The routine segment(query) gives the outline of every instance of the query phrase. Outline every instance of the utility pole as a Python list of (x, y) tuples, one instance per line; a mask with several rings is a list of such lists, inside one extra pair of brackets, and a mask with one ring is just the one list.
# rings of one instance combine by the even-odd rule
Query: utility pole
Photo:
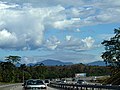
[(23, 84), (24, 82), (24, 69), (23, 71)]

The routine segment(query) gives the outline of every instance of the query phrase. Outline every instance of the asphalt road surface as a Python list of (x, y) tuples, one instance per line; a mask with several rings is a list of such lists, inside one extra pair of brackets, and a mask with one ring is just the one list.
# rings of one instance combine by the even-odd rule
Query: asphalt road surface
[[(24, 90), (22, 85), (20, 84), (16, 85), (12, 85), (4, 86), (0, 86), (0, 90)], [(54, 89), (49, 87), (48, 86), (46, 90), (60, 90), (58, 89)]]

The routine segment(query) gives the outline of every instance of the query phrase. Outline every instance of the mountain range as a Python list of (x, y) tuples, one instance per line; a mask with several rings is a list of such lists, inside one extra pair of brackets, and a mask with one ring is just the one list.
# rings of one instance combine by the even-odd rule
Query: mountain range
[(46, 66), (50, 66), (63, 65), (72, 65), (74, 63), (70, 62), (64, 62), (56, 60), (48, 59), (40, 62), (34, 63), (36, 64), (32, 63), (27, 64), (27, 66), (31, 66), (43, 64)]
[(87, 63), (87, 65), (96, 66), (106, 66), (105, 62), (103, 61), (93, 61), (95, 62)]
[[(33, 66), (43, 64), (46, 66), (54, 66), (59, 65), (57, 66), (64, 65), (72, 65), (74, 63), (70, 62), (63, 62), (58, 60), (46, 59), (48, 60), (39, 61), (41, 62), (31, 63), (27, 64), (27, 66)], [(93, 61), (95, 62), (86, 63), (85, 65), (98, 66), (106, 66), (105, 62), (103, 61)], [(19, 66), (22, 64), (18, 63), (15, 65), (19, 67)], [(4, 62), (2, 61), (0, 61), (0, 62)]]
[[(59, 65), (57, 66), (62, 65), (72, 65), (74, 63), (70, 62), (63, 62), (58, 60), (46, 59), (48, 60), (44, 60), (40, 62), (35, 63), (31, 63), (27, 64), (27, 66), (31, 66), (43, 64), (46, 66), (54, 66)], [(86, 63), (85, 65), (98, 66), (106, 66), (105, 62), (103, 61), (93, 61), (95, 62)]]

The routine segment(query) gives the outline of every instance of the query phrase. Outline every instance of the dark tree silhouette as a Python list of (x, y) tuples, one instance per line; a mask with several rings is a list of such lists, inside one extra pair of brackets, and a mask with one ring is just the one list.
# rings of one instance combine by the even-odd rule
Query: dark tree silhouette
[(114, 33), (115, 35), (114, 36), (109, 39), (111, 40), (105, 40), (100, 44), (103, 44), (105, 47), (105, 52), (103, 52), (103, 54), (101, 56), (104, 60), (106, 63), (106, 64), (110, 64), (108, 65), (118, 68), (120, 67), (120, 28), (116, 29), (114, 29)]
[(21, 59), (21, 57), (19, 56), (10, 56), (12, 55), (5, 57), (5, 60), (8, 62), (10, 62), (14, 64), (20, 61)]

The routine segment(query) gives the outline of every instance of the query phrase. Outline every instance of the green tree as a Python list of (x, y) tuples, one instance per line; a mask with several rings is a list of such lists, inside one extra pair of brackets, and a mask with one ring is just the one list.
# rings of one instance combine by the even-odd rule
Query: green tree
[(21, 59), (21, 57), (19, 56), (10, 56), (12, 55), (5, 57), (5, 60), (8, 62), (10, 62), (14, 64), (19, 62)]
[(15, 74), (14, 73), (15, 65), (10, 62), (2, 62), (0, 63), (1, 69), (2, 80), (0, 81), (5, 82), (14, 82), (15, 78), (14, 79)]
[[(7, 78), (11, 78), (12, 77), (12, 79), (8, 81), (13, 82), (15, 82), (16, 77), (15, 79), (16, 76), (15, 69), (16, 68), (15, 65), (17, 63), (21, 60), (21, 57), (19, 56), (10, 56), (12, 55), (5, 57), (5, 60), (8, 62), (4, 62), (8, 64), (6, 65), (9, 65), (4, 69), (6, 69), (9, 77)], [(14, 67), (11, 71), (10, 69), (12, 66), (13, 65)], [(7, 68), (9, 66), (8, 70)], [(9, 76), (10, 74), (11, 76)], [(6, 75), (7, 75), (7, 74), (6, 73)], [(11, 66), (11, 67), (10, 67), (10, 66)]]
[(108, 64), (113, 67), (118, 68), (120, 67), (120, 28), (116, 29), (114, 29), (114, 33), (115, 35), (108, 40), (104, 40), (101, 44), (103, 44), (105, 47), (105, 52), (103, 52), (103, 54), (101, 56), (104, 60), (106, 63), (107, 64)]

